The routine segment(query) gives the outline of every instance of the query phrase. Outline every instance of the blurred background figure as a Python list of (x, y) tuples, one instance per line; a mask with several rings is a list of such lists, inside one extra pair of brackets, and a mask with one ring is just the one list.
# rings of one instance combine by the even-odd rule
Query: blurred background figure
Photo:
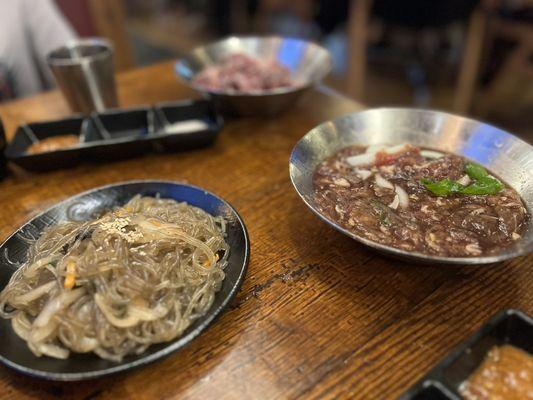
[[(56, 4), (79, 36), (103, 36), (111, 40), (115, 47), (115, 63), (118, 70), (174, 59), (200, 45), (231, 34), (277, 34), (313, 39), (327, 47), (334, 59), (334, 69), (326, 83), (347, 95), (370, 106), (414, 106), (441, 109), (482, 118), (533, 139), (533, 61), (533, 0), (334, 0), (171, 0), (2, 0), (2, 6), (20, 7), (27, 3), (45, 3), (50, 10)], [(35, 44), (34, 51), (44, 55), (48, 41)], [(19, 24), (2, 24), (13, 29)], [(9, 41), (4, 34), (1, 40)], [(7, 18), (4, 11), (0, 18)]]
[(74, 38), (75, 33), (58, 9), (53, 0), (1, 0), (0, 5), (0, 101), (30, 95), (51, 87), (53, 83), (53, 78), (46, 64), (46, 56), (48, 52)]

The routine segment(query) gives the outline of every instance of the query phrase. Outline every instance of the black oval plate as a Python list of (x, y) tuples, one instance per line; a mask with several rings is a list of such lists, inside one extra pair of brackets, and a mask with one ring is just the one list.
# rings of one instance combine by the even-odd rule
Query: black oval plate
[(103, 211), (124, 204), (136, 194), (147, 196), (160, 196), (186, 202), (216, 216), (223, 215), (228, 222), (226, 239), (230, 247), (230, 254), (221, 290), (216, 294), (214, 302), (207, 314), (193, 323), (182, 336), (170, 342), (153, 345), (140, 355), (126, 356), (120, 364), (105, 360), (93, 354), (84, 354), (72, 353), (68, 359), (62, 360), (46, 357), (37, 357), (29, 350), (25, 342), (16, 335), (11, 326), (11, 321), (0, 318), (0, 362), (24, 374), (49, 380), (72, 381), (96, 378), (126, 370), (153, 362), (181, 348), (190, 342), (209, 326), (217, 316), (221, 314), (238, 291), (245, 275), (249, 258), (249, 241), (246, 227), (237, 212), (228, 203), (211, 193), (197, 187), (165, 181), (131, 181), (97, 188), (70, 198), (58, 204), (32, 219), (10, 236), (0, 247), (0, 291), (6, 286), (12, 274), (26, 259), (27, 250), (33, 240), (39, 237), (42, 231), (47, 227), (66, 220), (86, 220)]

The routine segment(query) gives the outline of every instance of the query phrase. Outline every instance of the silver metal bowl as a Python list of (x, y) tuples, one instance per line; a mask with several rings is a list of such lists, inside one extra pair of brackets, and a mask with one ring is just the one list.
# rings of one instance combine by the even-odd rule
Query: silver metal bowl
[[(276, 36), (260, 37), (239, 37), (233, 36), (208, 45), (196, 48), (176, 63), (175, 68), (177, 75), (190, 86), (215, 101), (223, 112), (240, 115), (253, 115), (272, 116), (288, 108), (304, 91), (318, 82), (331, 71), (331, 57), (326, 49), (314, 43), (303, 40)], [(292, 79), (298, 84), (294, 87), (282, 87), (251, 94), (244, 94), (227, 91), (208, 91), (204, 88), (194, 84), (191, 79), (204, 68), (217, 63), (223, 58), (233, 53), (242, 53), (263, 59), (275, 59), (290, 69)]]
[(475, 257), (442, 257), (401, 250), (372, 241), (348, 231), (318, 211), (313, 194), (313, 174), (318, 164), (325, 158), (345, 147), (356, 144), (364, 145), (409, 143), (461, 155), (482, 165), (502, 179), (519, 193), (531, 214), (533, 207), (533, 146), (502, 130), (487, 124), (470, 119), (442, 112), (412, 109), (390, 108), (379, 108), (355, 113), (326, 122), (316, 127), (306, 134), (294, 147), (290, 160), (290, 177), (295, 188), (305, 203), (323, 220), (331, 226), (365, 245), (397, 257), (431, 263), (462, 264), (489, 264), (527, 254), (533, 251), (533, 220), (529, 219), (529, 225), (523, 237), (514, 244), (496, 255)]

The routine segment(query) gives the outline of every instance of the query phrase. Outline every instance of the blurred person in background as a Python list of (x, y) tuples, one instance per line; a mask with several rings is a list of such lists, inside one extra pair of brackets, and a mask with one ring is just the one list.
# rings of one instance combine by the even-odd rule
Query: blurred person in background
[(52, 87), (54, 83), (51, 73), (46, 64), (46, 55), (52, 50), (75, 38), (76, 34), (57, 8), (55, 2), (51, 0), (0, 0), (0, 101), (26, 96), (33, 94)]

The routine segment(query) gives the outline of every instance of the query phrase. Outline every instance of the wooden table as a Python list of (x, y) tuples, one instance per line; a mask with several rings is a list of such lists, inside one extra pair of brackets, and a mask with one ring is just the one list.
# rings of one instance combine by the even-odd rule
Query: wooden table
[[(369, 250), (322, 223), (306, 208), (291, 186), (288, 175), (288, 157), (295, 142), (318, 122), (362, 108), (357, 103), (323, 90), (310, 92), (288, 113), (270, 120), (242, 119), (228, 122), (215, 146), (186, 153), (156, 155), (104, 164), (87, 164), (71, 169), (39, 174), (19, 173), (0, 183), (0, 235), (2, 239), (30, 217), (60, 200), (90, 188), (114, 182), (140, 178), (169, 179), (196, 184), (222, 196), (237, 208), (247, 224), (251, 239), (251, 261), (244, 285), (229, 309), (207, 331), (181, 351), (149, 366), (114, 377), (82, 383), (53, 383), (37, 381), (0, 368), (0, 395), (2, 399), (56, 398), (89, 399), (171, 399), (324, 399), (342, 398), (383, 399), (397, 397), (455, 346), (473, 333), (490, 316), (503, 308), (514, 307), (533, 314), (533, 256), (490, 267), (464, 268), (412, 265), (390, 260)], [(171, 64), (161, 64), (119, 75), (120, 102), (125, 106), (189, 97), (195, 94), (175, 81)], [(20, 122), (60, 117), (69, 113), (57, 91), (0, 106), (0, 113), (10, 135)]]

